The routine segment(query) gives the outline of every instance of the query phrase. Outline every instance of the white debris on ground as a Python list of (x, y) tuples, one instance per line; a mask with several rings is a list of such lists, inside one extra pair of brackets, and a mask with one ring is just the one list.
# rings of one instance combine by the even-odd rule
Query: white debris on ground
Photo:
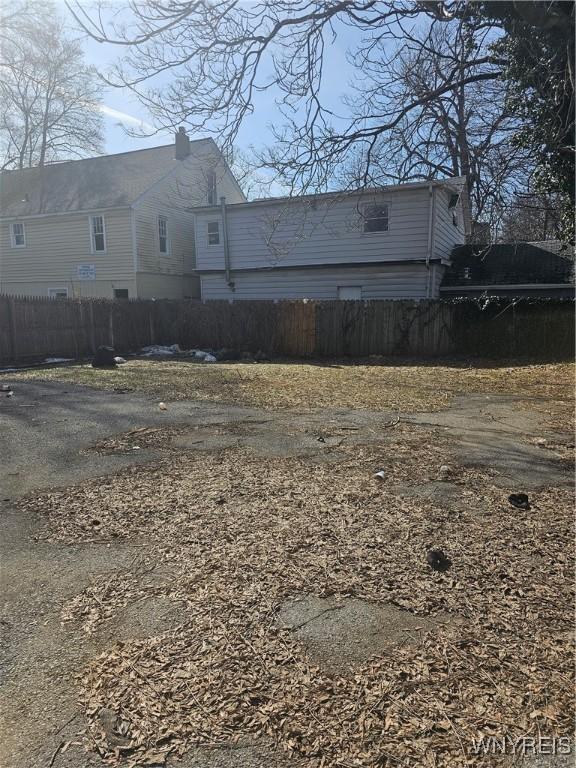
[(126, 359), (120, 356), (115, 356), (114, 358), (114, 362), (117, 364), (123, 364), (127, 362)]
[(171, 356), (177, 354), (183, 354), (183, 352), (177, 343), (172, 345), (152, 345), (142, 348), (140, 354), (143, 356)]
[(73, 358), (50, 357), (49, 357), (44, 360), (45, 365), (46, 364), (55, 364), (67, 362), (72, 362)]
[(217, 362), (217, 358), (208, 351), (194, 349), (188, 350), (184, 350), (177, 344), (171, 345), (152, 345), (142, 348), (140, 354), (146, 357), (153, 357), (157, 356), (168, 357), (176, 355), (183, 357), (190, 357), (210, 363)]
[(215, 356), (208, 352), (200, 350), (192, 350), (190, 351), (196, 359), (200, 359), (204, 362), (212, 363), (217, 361), (217, 358)]

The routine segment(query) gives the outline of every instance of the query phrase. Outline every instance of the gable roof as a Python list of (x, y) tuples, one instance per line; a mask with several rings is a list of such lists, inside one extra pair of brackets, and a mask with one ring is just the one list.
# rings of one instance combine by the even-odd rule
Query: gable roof
[(476, 245), (470, 244), (456, 247), (451, 255), (452, 264), (445, 272), (442, 286), (478, 286), (526, 284), (571, 284), (574, 279), (574, 248), (565, 247), (558, 241), (545, 241), (543, 242), (523, 242), (486, 245)]
[[(0, 217), (22, 217), (34, 215), (123, 207), (129, 206), (152, 186), (166, 176), (182, 162), (174, 158), (174, 144), (158, 147), (59, 163), (19, 170), (4, 171), (0, 175)], [(200, 148), (213, 144), (212, 138), (190, 141), (190, 155), (197, 154)]]

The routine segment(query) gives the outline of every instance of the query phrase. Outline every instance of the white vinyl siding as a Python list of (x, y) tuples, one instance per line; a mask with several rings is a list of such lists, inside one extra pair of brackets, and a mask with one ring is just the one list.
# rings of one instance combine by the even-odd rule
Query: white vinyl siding
[(438, 296), (438, 285), (445, 268), (435, 265), (427, 268), (425, 264), (408, 264), (402, 265), (387, 265), (357, 268), (338, 267), (334, 268), (275, 270), (265, 270), (257, 272), (232, 273), (234, 291), (227, 285), (223, 274), (207, 274), (201, 276), (202, 299), (254, 300), (271, 299), (316, 299), (321, 300), (350, 299), (426, 299), (429, 294), (433, 298)]
[[(372, 195), (320, 198), (309, 200), (276, 201), (227, 206), (228, 237), (232, 270), (287, 266), (336, 265), (426, 259), (428, 250), (429, 196), (427, 187)], [(197, 269), (202, 270), (224, 270), (224, 250), (221, 236), (219, 245), (208, 245), (206, 234), (208, 222), (221, 219), (218, 210), (196, 211), (197, 247)], [(388, 205), (388, 230), (364, 232), (363, 205)]]
[[(175, 172), (164, 179), (142, 197), (134, 206), (134, 223), (136, 246), (134, 259), (138, 288), (138, 297), (177, 297), (199, 295), (199, 281), (194, 275), (196, 264), (195, 250), (196, 246), (193, 207), (206, 205), (210, 170), (215, 172), (218, 192), (226, 197), (229, 202), (238, 202), (245, 200), (232, 176), (219, 160), (215, 148), (208, 145), (203, 154), (194, 154), (179, 163)], [(168, 253), (160, 253), (158, 216), (166, 216), (168, 220)]]
[(11, 227), (11, 246), (14, 248), (24, 248), (26, 245), (25, 230), (25, 226), (23, 222), (12, 222)]
[(159, 250), (161, 254), (168, 254), (170, 250), (169, 234), (168, 229), (168, 221), (167, 217), (163, 215), (158, 215), (158, 232)]
[[(460, 200), (454, 207), (450, 207), (450, 200), (453, 193), (449, 190), (435, 189), (434, 209), (433, 254), (436, 258), (449, 259), (451, 252), (455, 246), (465, 242), (463, 222), (462, 207)], [(456, 216), (457, 225), (453, 225), (453, 216)]]
[(90, 216), (90, 226), (91, 248), (91, 253), (106, 253), (107, 249), (106, 244), (106, 238), (105, 221), (103, 215)]
[[(133, 256), (130, 211), (126, 209), (107, 210), (104, 214), (107, 239), (107, 252), (92, 254), (89, 214), (77, 213), (28, 217), (25, 222), (26, 249), (10, 249), (11, 221), (0, 221), (0, 292), (26, 295), (47, 296), (50, 288), (68, 287), (68, 296), (98, 296), (113, 298), (113, 287), (129, 287), (132, 293), (134, 286)], [(81, 280), (79, 269), (89, 265), (94, 267), (95, 279)]]

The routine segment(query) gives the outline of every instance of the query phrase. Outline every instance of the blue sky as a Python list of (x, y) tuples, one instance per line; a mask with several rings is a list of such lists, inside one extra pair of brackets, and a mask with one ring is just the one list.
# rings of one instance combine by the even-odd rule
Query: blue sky
[[(146, 129), (151, 128), (152, 118), (135, 96), (126, 89), (108, 88), (104, 94), (102, 111), (105, 119), (105, 153), (114, 153), (143, 148), (172, 142), (172, 133), (161, 133), (145, 138), (133, 137), (126, 134), (125, 128), (138, 129), (141, 125)], [(342, 113), (341, 97), (353, 76), (354, 68), (346, 61), (346, 49), (351, 39), (351, 30), (343, 29), (334, 43), (327, 46), (324, 70), (327, 74), (324, 85), (323, 97), (331, 107)], [(258, 146), (269, 144), (272, 139), (269, 126), (282, 118), (275, 105), (272, 91), (257, 94), (254, 113), (247, 118), (243, 124), (237, 143), (241, 148), (248, 148), (251, 144)], [(98, 43), (86, 36), (82, 40), (86, 61), (103, 72), (117, 61), (124, 51), (121, 47)], [(67, 26), (77, 34), (75, 21), (62, 0), (57, 0), (57, 6), (67, 22)], [(119, 3), (115, 10), (121, 7)]]

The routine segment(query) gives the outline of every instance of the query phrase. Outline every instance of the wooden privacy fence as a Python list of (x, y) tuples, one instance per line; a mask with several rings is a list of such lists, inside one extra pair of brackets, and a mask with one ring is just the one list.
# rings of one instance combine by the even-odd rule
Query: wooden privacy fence
[(548, 359), (571, 359), (574, 351), (574, 301), (566, 299), (496, 299), (483, 303), (475, 300), (401, 301), (261, 301), (131, 300), (55, 299), (0, 296), (0, 362), (4, 364), (56, 357), (89, 357), (99, 345), (110, 345), (120, 352), (134, 352), (147, 345), (179, 343), (183, 348), (228, 348), (296, 357), (331, 357), (381, 355), (436, 356), (452, 354), (498, 358), (525, 357)]

